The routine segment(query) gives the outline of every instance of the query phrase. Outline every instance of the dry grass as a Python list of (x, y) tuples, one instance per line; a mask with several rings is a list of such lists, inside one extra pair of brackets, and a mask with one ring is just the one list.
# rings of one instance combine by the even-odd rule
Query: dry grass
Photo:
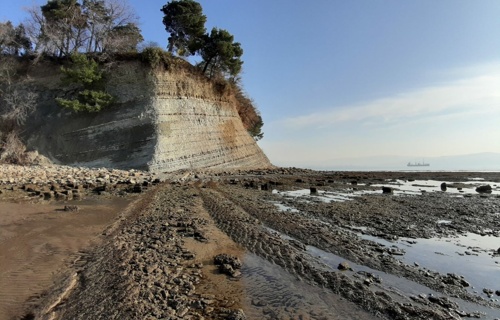
[(0, 161), (5, 163), (18, 164), (25, 164), (27, 159), (26, 148), (24, 144), (16, 131), (11, 131), (3, 136), (0, 142)]

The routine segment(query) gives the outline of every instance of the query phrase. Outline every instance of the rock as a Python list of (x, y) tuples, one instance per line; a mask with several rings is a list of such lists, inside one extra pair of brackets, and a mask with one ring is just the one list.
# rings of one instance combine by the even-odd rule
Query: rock
[(106, 191), (106, 185), (103, 185), (95, 187), (93, 191), (99, 194), (102, 192)]
[(352, 272), (352, 269), (347, 262), (343, 261), (345, 262), (340, 263), (337, 268), (339, 268), (337, 269), (343, 271), (347, 270), (351, 270)]
[(486, 288), (483, 288), (483, 293), (487, 294), (489, 296), (493, 295), (493, 293), (494, 291), (490, 289)]
[(55, 195), (56, 200), (61, 201), (67, 200), (67, 195), (60, 192), (56, 192)]
[(384, 187), (386, 186), (382, 187), (382, 193), (385, 194), (389, 194), (393, 193), (393, 189), (390, 187)]
[(447, 189), (447, 184), (444, 182), (443, 182), (440, 187), (441, 187), (441, 189), (442, 191), (446, 191)]
[(241, 272), (239, 270), (235, 270), (230, 264), (222, 264), (218, 266), (219, 272), (229, 275), (234, 278), (240, 277), (241, 276)]
[(44, 200), (49, 200), (53, 199), (55, 195), (53, 191), (47, 191), (49, 192), (44, 192), (43, 195), (44, 196)]
[(247, 319), (245, 313), (240, 309), (236, 310), (233, 310), (229, 312), (225, 318), (225, 319), (230, 320), (245, 320)]
[(476, 192), (481, 193), (491, 193), (492, 191), (492, 187), (489, 185), (482, 185), (484, 186), (480, 186), (476, 188)]
[(236, 269), (240, 269), (242, 265), (242, 264), (238, 257), (222, 253), (214, 257), (214, 264), (217, 265), (222, 265), (227, 264), (231, 266), (232, 268)]
[(132, 192), (135, 193), (142, 193), (143, 191), (143, 187), (139, 184), (135, 184), (133, 188), (132, 187)]
[(305, 251), (306, 249), (306, 245), (301, 242), (294, 239), (291, 239), (290, 241), (289, 239), (289, 243), (295, 247), (301, 250)]
[(403, 256), (405, 253), (405, 251), (399, 248), (389, 248), (388, 251), (388, 253), (392, 255)]
[(437, 304), (445, 308), (450, 309), (457, 309), (459, 305), (454, 302), (443, 296), (441, 297), (436, 297), (432, 295), (429, 295), (428, 298), (429, 301), (433, 303)]
[(75, 205), (66, 205), (63, 210), (69, 212), (74, 212), (79, 211), (79, 207)]
[(310, 193), (311, 195), (315, 195), (318, 194), (317, 188), (315, 187), (310, 187)]
[(39, 191), (39, 189), (36, 185), (32, 184), (29, 184), (25, 185), (21, 188), (28, 192), (34, 192)]

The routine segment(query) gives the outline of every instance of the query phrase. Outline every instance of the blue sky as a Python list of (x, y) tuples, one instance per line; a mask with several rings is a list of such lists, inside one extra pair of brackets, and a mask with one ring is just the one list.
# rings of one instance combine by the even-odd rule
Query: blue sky
[[(422, 0), (415, 1), (375, 0), (340, 1), (330, 0), (301, 1), (295, 0), (199, 0), (208, 18), (207, 29), (215, 26), (229, 30), (244, 49), (243, 83), (247, 92), (255, 101), (263, 117), (265, 138), (259, 143), (274, 164), (281, 165), (303, 165), (341, 158), (367, 158), (384, 155), (408, 157), (408, 161), (427, 157), (500, 151), (500, 1)], [(160, 9), (167, 1), (146, 0), (130, 0), (130, 4), (137, 12), (144, 37), (165, 47), (168, 35), (164, 30)], [(1, 0), (0, 20), (21, 21), (25, 16), (21, 8), (34, 2), (26, 0), (18, 0), (15, 5), (6, 0)]]

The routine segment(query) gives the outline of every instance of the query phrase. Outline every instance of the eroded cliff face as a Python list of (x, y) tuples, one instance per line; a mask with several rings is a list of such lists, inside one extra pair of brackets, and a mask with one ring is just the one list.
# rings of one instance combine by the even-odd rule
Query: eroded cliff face
[(180, 169), (213, 168), (263, 168), (271, 166), (268, 159), (245, 129), (235, 108), (234, 97), (207, 81), (180, 69), (175, 71), (154, 71), (139, 62), (118, 62), (110, 67), (109, 77), (106, 81), (106, 90), (118, 99), (117, 105), (97, 113), (76, 113), (60, 108), (55, 101), (55, 97), (67, 97), (71, 89), (61, 86), (59, 67), (55, 65), (34, 66), (28, 73), (28, 81), (25, 85), (39, 94), (36, 112), (29, 118), (24, 135), (28, 148), (39, 152), (57, 163), (96, 167), (135, 168), (158, 172), (172, 171)]

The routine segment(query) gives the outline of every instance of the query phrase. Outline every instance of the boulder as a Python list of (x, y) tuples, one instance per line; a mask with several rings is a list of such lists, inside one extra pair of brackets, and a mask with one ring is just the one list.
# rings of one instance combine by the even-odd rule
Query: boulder
[(340, 263), (337, 268), (339, 268), (337, 269), (343, 271), (347, 270), (351, 270), (352, 272), (352, 269), (347, 262), (343, 261), (345, 262)]
[(49, 192), (44, 192), (43, 195), (44, 196), (44, 200), (49, 200), (53, 199), (55, 195), (53, 191), (47, 191)]
[(483, 293), (487, 294), (489, 296), (493, 295), (493, 293), (494, 291), (490, 289), (486, 288), (483, 288)]
[(481, 193), (491, 193), (492, 191), (492, 187), (489, 185), (482, 185), (484, 186), (480, 186), (476, 188), (476, 192)]
[(226, 254), (220, 254), (214, 257), (214, 264), (218, 266), (219, 272), (226, 274), (234, 278), (237, 278), (241, 276), (241, 272), (237, 269), (241, 269), (242, 264), (238, 257)]
[(441, 189), (442, 191), (446, 191), (447, 189), (447, 184), (444, 182), (443, 182), (440, 187), (441, 187)]
[(384, 187), (386, 186), (382, 187), (382, 193), (385, 194), (389, 194), (393, 193), (393, 189), (390, 187)]
[(227, 264), (231, 266), (232, 268), (236, 269), (240, 269), (242, 265), (242, 264), (238, 257), (226, 254), (219, 254), (214, 257), (214, 264), (217, 265), (222, 265)]
[(79, 207), (75, 205), (66, 205), (63, 210), (69, 212), (75, 212), (79, 210)]

